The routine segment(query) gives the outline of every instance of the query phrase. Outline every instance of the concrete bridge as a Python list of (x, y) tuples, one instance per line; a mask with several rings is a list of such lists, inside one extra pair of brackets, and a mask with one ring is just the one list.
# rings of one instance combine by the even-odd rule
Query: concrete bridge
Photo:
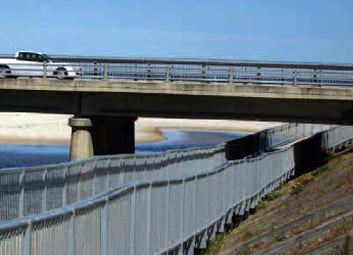
[[(70, 120), (73, 131), (72, 143), (74, 150), (71, 155), (73, 159), (90, 156), (134, 152), (134, 122), (138, 116), (178, 118), (237, 119), (320, 123), (353, 124), (353, 65), (328, 65), (307, 63), (266, 62), (162, 59), (98, 58), (86, 57), (54, 56), (53, 60), (66, 61), (82, 71), (82, 77), (72, 80), (47, 79), (45, 62), (41, 78), (11, 78), (11, 71), (8, 78), (0, 80), (0, 111), (9, 111), (59, 113), (75, 114), (75, 118)], [(25, 69), (30, 71), (31, 66)]]
[[(352, 127), (346, 126), (334, 127), (306, 124), (291, 124), (263, 131), (233, 143), (223, 144), (208, 148), (173, 151), (157, 155), (122, 155), (102, 156), (55, 165), (0, 171), (0, 200), (5, 206), (0, 207), (0, 255), (17, 254), (103, 254), (199, 254), (217, 234), (233, 227), (250, 212), (254, 210), (259, 201), (283, 182), (315, 165), (325, 151), (343, 147), (352, 142)], [(251, 119), (352, 124), (352, 66), (281, 63), (245, 63), (217, 61), (167, 60), (105, 59), (87, 59), (71, 57), (60, 57), (82, 68), (85, 75), (79, 79), (71, 80), (47, 79), (45, 71), (40, 78), (0, 79), (0, 111), (71, 113), (76, 116), (68, 121), (72, 128), (71, 155), (73, 159), (95, 155), (114, 154), (134, 151), (134, 122), (137, 116), (179, 117), (233, 119)], [(287, 144), (300, 138), (300, 142)]]

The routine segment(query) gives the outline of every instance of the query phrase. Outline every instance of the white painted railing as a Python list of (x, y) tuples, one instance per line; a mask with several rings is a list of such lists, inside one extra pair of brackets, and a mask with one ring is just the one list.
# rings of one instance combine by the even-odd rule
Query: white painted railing
[[(294, 151), (292, 146), (270, 152), (264, 153), (257, 157), (224, 162), (224, 147), (220, 146), (207, 149), (191, 150), (184, 152), (173, 152), (147, 158), (130, 156), (122, 160), (114, 161), (114, 157), (102, 157), (89, 160), (59, 165), (64, 167), (65, 179), (59, 169), (28, 170), (28, 175), (20, 171), (12, 176), (8, 171), (5, 178), (1, 178), (2, 195), (2, 208), (17, 206), (20, 211), (32, 210), (34, 204), (42, 204), (40, 211), (51, 209), (47, 205), (56, 200), (67, 205), (60, 208), (0, 223), (0, 255), (17, 254), (131, 254), (160, 254), (171, 250), (178, 254), (192, 252), (194, 248), (204, 248), (208, 240), (214, 238), (216, 232), (222, 232), (234, 215), (242, 215), (252, 209), (267, 194), (295, 173)], [(322, 132), (326, 140), (324, 149), (330, 149), (353, 139), (353, 127), (335, 127)], [(16, 175), (22, 182), (22, 186), (8, 185)], [(178, 158), (178, 153), (187, 153), (182, 156)], [(10, 190), (6, 194), (4, 186)], [(62, 181), (63, 189), (58, 184)]]

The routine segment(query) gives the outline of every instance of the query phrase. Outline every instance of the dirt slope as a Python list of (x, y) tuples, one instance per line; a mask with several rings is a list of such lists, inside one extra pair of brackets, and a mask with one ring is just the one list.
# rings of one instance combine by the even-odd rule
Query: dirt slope
[(260, 203), (255, 214), (251, 215), (248, 219), (242, 222), (239, 227), (228, 234), (218, 237), (211, 245), (207, 254), (212, 255), (218, 254), (223, 255), (272, 254), (342, 254), (346, 235), (353, 229), (353, 152), (342, 155), (331, 155), (329, 162), (314, 171), (289, 182), (270, 194), (265, 201)]

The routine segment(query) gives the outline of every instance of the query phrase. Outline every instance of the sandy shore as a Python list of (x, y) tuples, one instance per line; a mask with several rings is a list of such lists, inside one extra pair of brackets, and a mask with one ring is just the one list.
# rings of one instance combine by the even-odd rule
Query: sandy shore
[[(37, 144), (68, 144), (70, 140), (71, 130), (67, 123), (71, 115), (50, 114), (30, 113), (0, 113), (0, 143)], [(139, 118), (136, 122), (136, 141), (137, 143), (158, 141), (164, 139), (161, 132), (169, 130), (187, 130), (210, 131), (215, 131), (241, 133), (251, 133), (280, 124), (282, 123), (249, 121), (221, 120), (200, 120), (178, 119), (146, 118)]]

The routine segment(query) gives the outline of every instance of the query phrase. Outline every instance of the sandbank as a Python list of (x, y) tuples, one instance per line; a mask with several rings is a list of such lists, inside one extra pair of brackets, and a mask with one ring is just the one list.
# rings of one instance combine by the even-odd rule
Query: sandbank
[[(28, 113), (0, 113), (0, 144), (70, 144), (71, 129), (68, 125), (68, 120), (72, 115), (54, 114)], [(136, 121), (135, 130), (135, 137), (136, 143), (142, 143), (159, 141), (164, 139), (162, 133), (166, 131), (176, 130), (195, 131), (210, 131), (240, 133), (251, 133), (282, 124), (277, 122), (242, 121), (234, 120), (226, 120), (174, 119), (152, 118), (140, 118)]]

